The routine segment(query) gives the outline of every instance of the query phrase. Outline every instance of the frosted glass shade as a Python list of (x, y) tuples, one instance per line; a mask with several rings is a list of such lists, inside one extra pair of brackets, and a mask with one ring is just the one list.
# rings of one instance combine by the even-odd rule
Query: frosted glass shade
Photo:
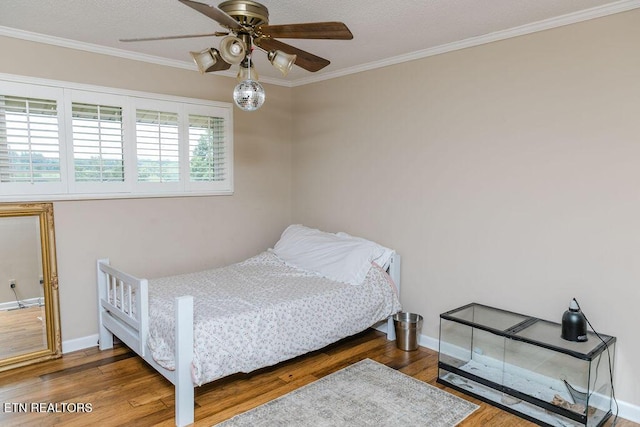
[(278, 50), (268, 52), (268, 58), (272, 65), (277, 68), (285, 77), (291, 69), (295, 62), (297, 56), (293, 54), (288, 54), (282, 51)]
[(246, 80), (252, 80), (257, 82), (259, 79), (258, 73), (252, 65), (248, 68), (241, 65), (240, 64), (239, 69), (237, 76), (237, 80), (238, 82), (242, 82)]
[(230, 68), (231, 64), (227, 63), (221, 58), (218, 49), (209, 48), (199, 52), (190, 52), (193, 59), (197, 66), (200, 73), (203, 74), (208, 72), (224, 70)]

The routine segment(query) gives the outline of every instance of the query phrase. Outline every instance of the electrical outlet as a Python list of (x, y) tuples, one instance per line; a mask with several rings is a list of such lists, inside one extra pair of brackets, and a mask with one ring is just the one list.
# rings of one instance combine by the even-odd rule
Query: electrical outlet
[(16, 287), (16, 283), (15, 279), (13, 279), (9, 281), (10, 283), (10, 288), (12, 289)]

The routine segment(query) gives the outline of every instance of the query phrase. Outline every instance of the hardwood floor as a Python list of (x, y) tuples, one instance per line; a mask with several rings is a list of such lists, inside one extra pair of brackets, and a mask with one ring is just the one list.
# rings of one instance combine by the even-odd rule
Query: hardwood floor
[(32, 306), (26, 308), (11, 310), (0, 310), (0, 358), (6, 358), (45, 349), (47, 348), (47, 338), (45, 324), (45, 306)]
[[(111, 350), (101, 352), (96, 348), (66, 354), (59, 359), (0, 373), (0, 426), (84, 426), (88, 425), (113, 426), (173, 426), (173, 386), (126, 347), (121, 345)], [(442, 388), (480, 405), (479, 409), (461, 423), (460, 427), (487, 426), (525, 427), (535, 425), (516, 416), (437, 384), (437, 352), (424, 348), (411, 352), (400, 351), (380, 332), (369, 330), (316, 352), (249, 374), (239, 374), (196, 388), (195, 426), (210, 426), (282, 395), (362, 359), (370, 358), (437, 387)], [(640, 427), (640, 425), (619, 418), (617, 427)], [(19, 412), (21, 403), (27, 405), (28, 411)]]

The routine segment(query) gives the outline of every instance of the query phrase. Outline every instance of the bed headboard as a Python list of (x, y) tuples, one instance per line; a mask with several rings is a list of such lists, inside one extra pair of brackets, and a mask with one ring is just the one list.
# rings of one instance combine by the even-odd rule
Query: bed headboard
[[(401, 290), (401, 279), (400, 275), (401, 265), (401, 256), (395, 252), (391, 257), (389, 267), (387, 272), (395, 284), (398, 292), (398, 297), (400, 296)], [(386, 328), (380, 329), (381, 331), (386, 332), (388, 340), (396, 340), (395, 326), (394, 328), (393, 316), (390, 316), (386, 322), (381, 322), (382, 324), (386, 323)]]
[(390, 260), (390, 264), (387, 271), (390, 276), (395, 283), (398, 289), (398, 292), (400, 292), (401, 282), (400, 269), (401, 271), (401, 257), (398, 253), (394, 253)]

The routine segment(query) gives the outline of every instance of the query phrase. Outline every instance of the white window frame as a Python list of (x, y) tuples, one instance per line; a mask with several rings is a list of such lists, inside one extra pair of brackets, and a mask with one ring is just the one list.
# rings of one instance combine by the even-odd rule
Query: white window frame
[(67, 168), (64, 148), (62, 146), (62, 142), (65, 138), (64, 113), (61, 108), (63, 98), (64, 98), (63, 90), (58, 88), (34, 86), (15, 82), (2, 82), (0, 89), (3, 95), (7, 95), (28, 98), (36, 98), (53, 100), (57, 101), (58, 132), (60, 143), (59, 159), (60, 163), (60, 182), (21, 183), (17, 182), (6, 183), (0, 182), (0, 200), (11, 199), (19, 199), (24, 197), (28, 200), (37, 199), (40, 193), (44, 192), (48, 193), (60, 193), (66, 191), (67, 174)]
[[(110, 195), (132, 193), (132, 188), (130, 180), (127, 180), (129, 162), (126, 161), (129, 157), (128, 152), (130, 149), (126, 134), (129, 127), (126, 123), (131, 113), (127, 98), (123, 96), (106, 93), (82, 91), (68, 88), (65, 92), (65, 99), (70, 101), (65, 103), (66, 115), (70, 119), (66, 121), (66, 135), (69, 135), (67, 152), (68, 176), (68, 186), (70, 194), (83, 195), (101, 194)], [(122, 107), (123, 123), (123, 142), (125, 177), (125, 181), (121, 182), (77, 182), (75, 179), (75, 170), (73, 142), (72, 117), (72, 103), (81, 103)]]
[[(184, 147), (188, 148), (188, 140), (184, 136), (184, 112), (181, 104), (140, 98), (132, 99), (134, 125), (133, 130), (135, 139), (136, 129), (135, 123), (137, 110), (147, 110), (158, 111), (177, 114), (179, 118), (178, 124), (179, 148), (180, 161), (179, 178), (179, 182), (164, 182), (160, 183), (152, 182), (144, 182), (138, 181), (138, 171), (136, 167), (133, 185), (136, 192), (143, 193), (179, 192), (184, 191), (186, 187), (183, 178), (185, 165), (185, 160), (184, 155), (185, 151)], [(137, 140), (136, 144), (133, 148), (135, 161), (137, 167)], [(186, 158), (186, 164), (188, 167), (188, 158)]]
[[(186, 167), (181, 171), (183, 175), (181, 180), (185, 183), (187, 191), (198, 192), (202, 191), (205, 187), (212, 187), (219, 191), (223, 191), (227, 179), (232, 179), (233, 173), (233, 151), (231, 146), (228, 146), (224, 149), (227, 150), (224, 167), (227, 178), (223, 181), (204, 182), (202, 181), (191, 181), (189, 160)], [(183, 139), (188, 141), (180, 148), (184, 149), (184, 155), (189, 159), (189, 121), (188, 119), (190, 115), (208, 116), (207, 110), (200, 105), (186, 103), (182, 105), (184, 109), (183, 113), (187, 119), (182, 130), (183, 134)], [(224, 131), (226, 135), (230, 135), (231, 130), (227, 125)]]
[[(233, 105), (228, 103), (111, 88), (4, 74), (0, 73), (0, 94), (31, 98), (42, 98), (56, 100), (58, 104), (58, 122), (60, 145), (60, 167), (61, 183), (0, 183), (0, 202), (17, 201), (95, 199), (157, 197), (173, 197), (233, 194)], [(122, 107), (124, 182), (75, 182), (75, 174), (72, 118), (72, 103), (96, 104)], [(156, 183), (138, 182), (136, 156), (136, 109), (144, 109), (179, 113), (179, 133), (180, 177), (179, 182)], [(189, 114), (216, 117), (221, 117), (224, 121), (225, 149), (225, 180), (190, 182), (189, 139)]]

